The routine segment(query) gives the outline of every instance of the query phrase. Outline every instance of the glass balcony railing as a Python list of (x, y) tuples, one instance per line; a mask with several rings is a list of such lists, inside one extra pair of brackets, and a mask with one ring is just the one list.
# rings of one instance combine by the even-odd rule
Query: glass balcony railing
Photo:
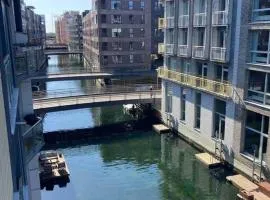
[(193, 46), (193, 57), (196, 58), (205, 58), (205, 46)]
[(266, 65), (270, 65), (270, 52), (266, 51), (259, 51), (255, 50), (250, 52), (251, 54), (251, 63), (256, 64)]
[(24, 152), (25, 162), (28, 163), (33, 159), (36, 154), (40, 151), (44, 144), (43, 131), (43, 121), (41, 118), (36, 124), (30, 127), (30, 126), (25, 127), (26, 130), (24, 134), (23, 135), (23, 142)]
[(197, 13), (193, 15), (195, 16), (194, 17), (193, 26), (196, 27), (201, 27), (206, 26), (206, 15), (207, 17), (206, 13)]
[(178, 45), (178, 56), (188, 56), (188, 45)]
[(180, 15), (178, 21), (178, 27), (181, 28), (187, 28), (189, 25), (189, 15)]
[(228, 12), (226, 11), (214, 11), (212, 15), (212, 25), (217, 26), (224, 26), (228, 24)]
[(166, 17), (166, 22), (165, 27), (168, 28), (174, 28), (175, 22), (175, 18), (173, 17)]
[(159, 43), (158, 46), (158, 54), (164, 54), (165, 50), (165, 47), (163, 43)]
[(165, 69), (159, 68), (158, 71), (158, 76), (161, 78), (169, 80), (192, 88), (210, 93), (224, 98), (231, 98), (233, 89), (231, 84), (215, 81), (195, 76), (187, 74), (177, 72)]
[(174, 49), (175, 45), (173, 44), (165, 44), (165, 54), (169, 55), (173, 55), (174, 53)]
[(222, 62), (226, 62), (226, 48), (220, 47), (212, 47), (211, 50), (211, 60), (216, 61)]
[(253, 9), (252, 13), (253, 15), (253, 21), (270, 21), (270, 8), (263, 8), (261, 9)]

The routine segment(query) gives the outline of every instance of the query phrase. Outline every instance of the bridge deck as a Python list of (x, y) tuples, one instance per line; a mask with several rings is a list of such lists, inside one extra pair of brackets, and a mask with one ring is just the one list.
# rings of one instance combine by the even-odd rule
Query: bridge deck
[(160, 91), (155, 91), (149, 92), (138, 92), (114, 93), (108, 94), (88, 95), (84, 95), (67, 97), (51, 98), (38, 99), (34, 99), (34, 110), (39, 111), (48, 111), (46, 112), (61, 110), (73, 109), (77, 109), (85, 107), (97, 107), (101, 106), (121, 104), (140, 103), (154, 103), (155, 99), (160, 99), (161, 97)]

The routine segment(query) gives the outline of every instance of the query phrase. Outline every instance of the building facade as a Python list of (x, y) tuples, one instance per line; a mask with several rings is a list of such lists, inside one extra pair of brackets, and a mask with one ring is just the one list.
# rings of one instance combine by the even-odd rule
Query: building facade
[[(41, 120), (34, 124), (28, 124), (25, 120), (26, 116), (33, 113), (31, 82), (28, 78), (29, 74), (28, 65), (20, 65), (18, 68), (18, 62), (17, 51), (23, 51), (28, 53), (28, 47), (31, 46), (31, 52), (34, 44), (29, 41), (29, 44), (27, 32), (24, 28), (27, 21), (23, 16), (23, 12), (21, 12), (21, 1), (1, 0), (0, 3), (0, 88), (0, 149), (1, 153), (0, 172), (0, 198), (4, 200), (23, 199), (39, 200), (41, 198), (39, 182), (37, 153), (43, 145), (42, 136), (42, 125)], [(19, 74), (20, 67), (25, 67), (23, 74)], [(30, 53), (29, 55), (19, 59), (32, 59)], [(37, 58), (41, 60), (43, 57)]]
[(266, 169), (270, 164), (270, 144), (268, 144), (269, 122), (270, 111), (268, 101), (269, 81), (268, 77), (269, 69), (269, 26), (270, 20), (269, 16), (270, 6), (269, 2), (265, 0), (236, 0), (164, 0), (165, 8), (165, 18), (159, 20), (159, 26), (165, 30), (165, 42), (159, 46), (164, 53), (164, 66), (159, 69), (159, 76), (162, 80), (162, 111), (164, 121), (172, 126), (183, 136), (191, 140), (208, 151), (215, 153), (215, 146), (222, 141), (222, 157), (231, 164), (248, 175), (253, 176), (252, 169), (254, 158), (259, 167), (255, 170), (260, 170), (260, 160), (263, 164), (262, 169), (265, 176), (269, 175)]
[(56, 42), (60, 44), (64, 44), (68, 45), (69, 49), (72, 50), (80, 50), (83, 48), (82, 41), (82, 17), (79, 12), (75, 11), (69, 11), (67, 12), (66, 12), (56, 20), (55, 24), (56, 36)]
[[(89, 14), (86, 15), (83, 20), (83, 35), (84, 55), (93, 68), (98, 69), (121, 70), (130, 70), (143, 71), (151, 69), (151, 55), (154, 51), (155, 47), (153, 43), (154, 40), (162, 39), (162, 34), (160, 37), (156, 38), (151, 29), (154, 23), (151, 19), (154, 3), (159, 1), (131, 0), (130, 1), (124, 0), (103, 0), (101, 1), (93, 1), (92, 9)], [(155, 11), (159, 11), (159, 5), (157, 2)], [(160, 12), (156, 12), (158, 15)]]

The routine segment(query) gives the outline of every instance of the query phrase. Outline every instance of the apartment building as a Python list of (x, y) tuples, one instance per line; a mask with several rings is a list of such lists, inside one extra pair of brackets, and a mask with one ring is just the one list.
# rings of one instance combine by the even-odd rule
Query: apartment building
[(74, 50), (79, 50), (83, 48), (82, 41), (82, 17), (79, 12), (75, 11), (69, 11), (67, 12), (66, 12), (57, 19), (55, 23), (56, 36), (56, 40), (58, 44), (59, 43), (68, 45), (69, 49)]
[[(0, 9), (0, 98), (0, 150), (1, 154), (0, 171), (0, 199), (6, 200), (23, 199), (37, 200), (41, 199), (39, 182), (37, 153), (41, 148), (43, 144), (42, 135), (42, 119), (35, 124), (31, 124), (26, 121), (26, 116), (33, 113), (31, 82), (29, 79), (29, 74), (28, 65), (20, 65), (26, 68), (23, 75), (17, 73), (19, 63), (16, 56), (16, 52), (22, 50), (29, 54), (23, 59), (32, 59), (31, 55), (28, 51), (28, 41), (27, 32), (23, 29), (25, 21), (22, 16), (20, 1), (1, 0)], [(42, 57), (36, 59), (42, 60)], [(33, 44), (32, 42), (31, 49)]]
[[(93, 1), (92, 9), (89, 14), (86, 15), (83, 20), (83, 30), (84, 56), (92, 66), (94, 68), (99, 69), (122, 70), (132, 70), (143, 71), (151, 69), (151, 54), (154, 49), (154, 45), (153, 41), (163, 37), (161, 36), (155, 38), (151, 29), (154, 23), (151, 18), (154, 4), (156, 6), (155, 10), (159, 11), (160, 8), (157, 0), (153, 1), (139, 0), (106, 0), (98, 1)], [(157, 1), (157, 5), (153, 3)], [(160, 12), (156, 12), (158, 15)], [(158, 18), (156, 18), (156, 23)]]
[(162, 80), (162, 111), (164, 121), (172, 126), (183, 136), (191, 140), (208, 151), (215, 153), (215, 144), (222, 142), (222, 157), (235, 167), (252, 176), (252, 167), (254, 159), (260, 167), (260, 160), (263, 164), (262, 170), (265, 176), (269, 175), (266, 170), (270, 164), (270, 144), (268, 144), (269, 122), (270, 111), (268, 98), (269, 92), (269, 47), (270, 2), (265, 0), (164, 0), (165, 8), (165, 17), (159, 20), (159, 27), (165, 31), (165, 43), (158, 46), (164, 53), (164, 66), (159, 69), (159, 76)]

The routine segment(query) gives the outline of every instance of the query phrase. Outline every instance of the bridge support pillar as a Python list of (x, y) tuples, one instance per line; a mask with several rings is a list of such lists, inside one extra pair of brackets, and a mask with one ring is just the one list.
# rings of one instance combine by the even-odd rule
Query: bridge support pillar
[(20, 100), (21, 104), (20, 109), (21, 109), (20, 112), (22, 116), (20, 117), (23, 117), (29, 114), (33, 114), (34, 113), (33, 106), (32, 93), (32, 89), (31, 80), (28, 79), (21, 82), (20, 87), (20, 91), (21, 91), (20, 96)]

